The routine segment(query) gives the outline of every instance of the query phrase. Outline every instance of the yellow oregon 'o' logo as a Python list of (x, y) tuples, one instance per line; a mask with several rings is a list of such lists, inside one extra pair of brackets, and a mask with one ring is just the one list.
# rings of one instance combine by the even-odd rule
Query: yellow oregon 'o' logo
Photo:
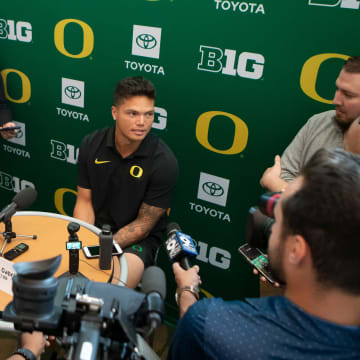
[(322, 63), (329, 59), (336, 58), (347, 60), (349, 57), (348, 55), (333, 53), (326, 53), (322, 54), (316, 55), (308, 59), (303, 66), (301, 73), (300, 80), (300, 84), (301, 88), (306, 95), (315, 100), (323, 103), (332, 104), (332, 100), (325, 99), (318, 94), (316, 90), (316, 85), (319, 69)]
[[(1, 71), (1, 75), (3, 76), (4, 88), (6, 98), (10, 101), (16, 103), (23, 103), (28, 102), (31, 96), (31, 86), (29, 78), (23, 73), (21, 71), (14, 69), (5, 69)], [(7, 77), (9, 73), (15, 73), (20, 77), (22, 84), (22, 93), (20, 98), (19, 99), (15, 99), (9, 96), (7, 88)]]
[(64, 209), (63, 203), (64, 201), (64, 194), (68, 192), (69, 192), (77, 196), (77, 192), (71, 189), (65, 188), (60, 188), (56, 190), (54, 197), (55, 206), (58, 212), (64, 215), (67, 215)]
[[(94, 35), (92, 30), (90, 26), (84, 22), (80, 20), (74, 19), (65, 19), (58, 22), (55, 27), (54, 32), (54, 39), (55, 45), (58, 51), (64, 55), (69, 57), (76, 58), (83, 58), (91, 54), (94, 46)], [(68, 52), (65, 48), (64, 41), (64, 33), (65, 27), (70, 23), (74, 23), (78, 24), (82, 28), (83, 34), (83, 48), (79, 54), (72, 54)]]
[(131, 176), (135, 177), (136, 178), (140, 178), (143, 174), (143, 170), (140, 166), (134, 165), (130, 168), (130, 172)]
[[(209, 111), (201, 114), (197, 121), (196, 128), (196, 137), (200, 144), (209, 150), (218, 153), (228, 155), (238, 154), (244, 150), (247, 144), (248, 136), (248, 128), (244, 121), (240, 118), (232, 114), (220, 111)], [(213, 147), (209, 142), (208, 137), (211, 120), (216, 116), (220, 115), (225, 116), (229, 118), (234, 122), (235, 126), (235, 131), (232, 145), (229, 149), (225, 150), (220, 150)]]

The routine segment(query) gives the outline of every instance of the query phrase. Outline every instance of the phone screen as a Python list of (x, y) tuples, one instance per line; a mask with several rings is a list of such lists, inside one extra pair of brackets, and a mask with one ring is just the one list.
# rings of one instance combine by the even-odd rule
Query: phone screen
[[(91, 257), (98, 257), (100, 252), (100, 247), (98, 246), (88, 246), (87, 248), (89, 252)], [(114, 255), (118, 255), (120, 254), (113, 244), (112, 253)]]
[(238, 251), (263, 275), (266, 279), (272, 283), (276, 282), (275, 281), (271, 272), (271, 271), (268, 258), (261, 251), (254, 247), (249, 246), (248, 244), (245, 244), (239, 248)]

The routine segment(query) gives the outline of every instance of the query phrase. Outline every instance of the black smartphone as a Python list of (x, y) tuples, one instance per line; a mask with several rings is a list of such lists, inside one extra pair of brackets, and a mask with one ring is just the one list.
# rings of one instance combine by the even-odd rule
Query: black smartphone
[(6, 127), (0, 128), (0, 131), (8, 131), (17, 130), (21, 128), (20, 126), (13, 126), (9, 127)]
[(248, 243), (243, 244), (238, 250), (240, 254), (244, 256), (247, 261), (258, 270), (258, 272), (268, 280), (271, 284), (275, 284), (277, 281), (275, 280), (271, 271), (268, 259), (259, 249), (255, 247), (251, 247)]
[(21, 243), (17, 245), (12, 249), (4, 253), (4, 258), (6, 258), (8, 260), (12, 260), (14, 259), (23, 253), (28, 250), (29, 246), (28, 245), (24, 243)]

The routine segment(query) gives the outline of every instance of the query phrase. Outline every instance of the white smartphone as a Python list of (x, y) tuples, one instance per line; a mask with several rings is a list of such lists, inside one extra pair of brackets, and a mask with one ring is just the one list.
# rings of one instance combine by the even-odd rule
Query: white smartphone
[[(83, 251), (87, 259), (88, 258), (98, 258), (100, 253), (100, 249), (98, 245), (94, 246), (87, 246), (83, 247)], [(121, 255), (123, 252), (119, 244), (115, 243), (113, 243), (112, 255)]]

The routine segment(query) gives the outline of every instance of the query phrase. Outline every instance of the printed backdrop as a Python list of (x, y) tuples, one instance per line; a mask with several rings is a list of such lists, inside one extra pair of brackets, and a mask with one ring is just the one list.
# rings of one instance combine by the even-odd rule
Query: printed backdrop
[[(281, 153), (299, 129), (312, 114), (330, 109), (337, 76), (347, 56), (359, 54), (359, 45), (354, 41), (358, 32), (360, 0), (264, 0), (242, 1), (210, 0), (173, 0), (71, 1), (51, 2), (40, 0), (33, 2), (15, 0), (2, 3), (0, 11), (0, 67), (14, 121), (22, 127), (17, 138), (10, 141), (0, 140), (1, 155), (0, 186), (1, 206), (5, 206), (24, 186), (35, 186), (40, 195), (31, 209), (72, 215), (76, 194), (76, 165), (79, 145), (83, 136), (96, 129), (113, 124), (110, 110), (113, 91), (118, 80), (127, 76), (143, 75), (154, 83), (158, 92), (153, 132), (166, 141), (177, 156), (180, 167), (180, 176), (174, 198), (170, 217), (196, 240), (199, 255), (195, 261), (201, 268), (204, 294), (232, 299), (258, 295), (258, 279), (251, 274), (251, 269), (236, 251), (244, 241), (246, 217), (250, 206), (255, 205), (262, 191), (259, 180), (265, 168), (271, 165), (275, 154)], [(172, 272), (163, 249), (157, 262), (166, 270), (168, 281), (167, 314), (176, 316), (173, 295), (175, 289)]]

